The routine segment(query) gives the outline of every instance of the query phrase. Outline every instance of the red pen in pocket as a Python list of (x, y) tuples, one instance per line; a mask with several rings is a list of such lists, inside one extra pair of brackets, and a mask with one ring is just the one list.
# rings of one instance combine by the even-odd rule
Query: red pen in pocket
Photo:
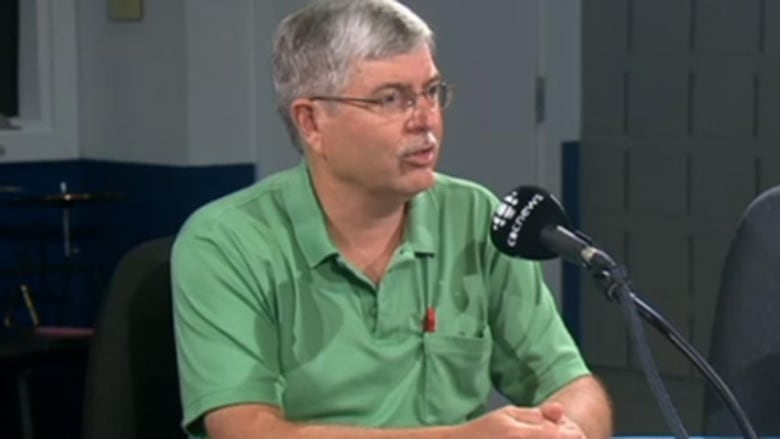
[(436, 332), (437, 322), (436, 309), (430, 306), (427, 310), (424, 324), (424, 328), (425, 332), (431, 333)]

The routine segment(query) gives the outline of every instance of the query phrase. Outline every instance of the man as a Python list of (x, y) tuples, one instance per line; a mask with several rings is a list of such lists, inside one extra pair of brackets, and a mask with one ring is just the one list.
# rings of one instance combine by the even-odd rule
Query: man
[[(178, 357), (184, 408), (184, 426), (191, 435), (215, 438), (340, 438), (518, 438), (523, 437), (602, 438), (610, 435), (610, 411), (604, 389), (591, 377), (561, 320), (536, 264), (499, 255), (487, 238), (491, 213), (498, 200), (480, 185), (434, 173), (443, 135), (442, 113), (453, 93), (436, 67), (432, 32), (420, 18), (395, 0), (322, 0), (287, 17), (279, 27), (274, 49), (274, 79), (280, 113), (305, 157), (301, 164), (202, 208), (188, 220), (177, 239), (172, 260)], [(516, 405), (484, 414), (492, 385)]]

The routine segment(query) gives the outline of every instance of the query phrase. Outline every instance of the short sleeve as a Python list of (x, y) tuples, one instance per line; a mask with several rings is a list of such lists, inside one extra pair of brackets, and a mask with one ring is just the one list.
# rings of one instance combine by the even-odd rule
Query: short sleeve
[(184, 416), (183, 425), (190, 434), (203, 434), (202, 418), (208, 411), (224, 406), (242, 403), (262, 403), (280, 406), (283, 383), (279, 374), (277, 332), (273, 309), (263, 291), (263, 283), (258, 280), (258, 263), (250, 264), (238, 238), (230, 235), (229, 231), (191, 227), (181, 232), (175, 243), (172, 258), (172, 277), (175, 330), (180, 383)]
[(577, 347), (559, 315), (555, 302), (544, 282), (538, 263), (520, 259), (512, 259), (491, 250), (489, 279), (491, 291), (490, 317), (492, 334), (494, 339), (494, 349), (491, 360), (491, 376), (498, 391), (513, 403), (522, 406), (537, 405), (558, 390), (575, 379), (590, 373), (583, 360)]

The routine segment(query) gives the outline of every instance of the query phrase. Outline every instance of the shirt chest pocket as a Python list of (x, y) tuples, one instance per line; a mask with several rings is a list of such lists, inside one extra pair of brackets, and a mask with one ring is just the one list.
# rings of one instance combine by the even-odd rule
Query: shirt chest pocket
[[(489, 365), (493, 344), (486, 313), (487, 300), (483, 285), (474, 278), (468, 278), (463, 281), (462, 287), (450, 292), (448, 296), (440, 296), (441, 311), (438, 317), (439, 323), (435, 332), (426, 332), (423, 336), (423, 348), (425, 360), (425, 412), (426, 422), (433, 424), (442, 423), (450, 424), (464, 421), (481, 414), (492, 387), (490, 380)], [(449, 292), (443, 290), (443, 295)]]

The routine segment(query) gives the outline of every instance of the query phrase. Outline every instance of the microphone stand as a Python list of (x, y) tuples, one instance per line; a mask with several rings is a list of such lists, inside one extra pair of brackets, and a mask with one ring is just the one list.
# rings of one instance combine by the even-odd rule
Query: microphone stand
[[(595, 263), (586, 265), (593, 275), (594, 280), (601, 284), (608, 300), (620, 303), (625, 309), (630, 308), (655, 328), (703, 374), (707, 380), (715, 389), (735, 419), (744, 437), (750, 439), (760, 439), (733, 393), (727, 385), (697, 350), (658, 312), (642, 300), (630, 289), (628, 277), (625, 268), (614, 263), (609, 256), (599, 250), (594, 249), (598, 254), (596, 258), (590, 260)], [(647, 370), (644, 371), (654, 390), (652, 381)], [(675, 424), (669, 420), (669, 414), (664, 411), (668, 423)], [(659, 404), (664, 408), (659, 398)], [(683, 429), (680, 434), (685, 434)], [(638, 353), (642, 353), (640, 347)]]

